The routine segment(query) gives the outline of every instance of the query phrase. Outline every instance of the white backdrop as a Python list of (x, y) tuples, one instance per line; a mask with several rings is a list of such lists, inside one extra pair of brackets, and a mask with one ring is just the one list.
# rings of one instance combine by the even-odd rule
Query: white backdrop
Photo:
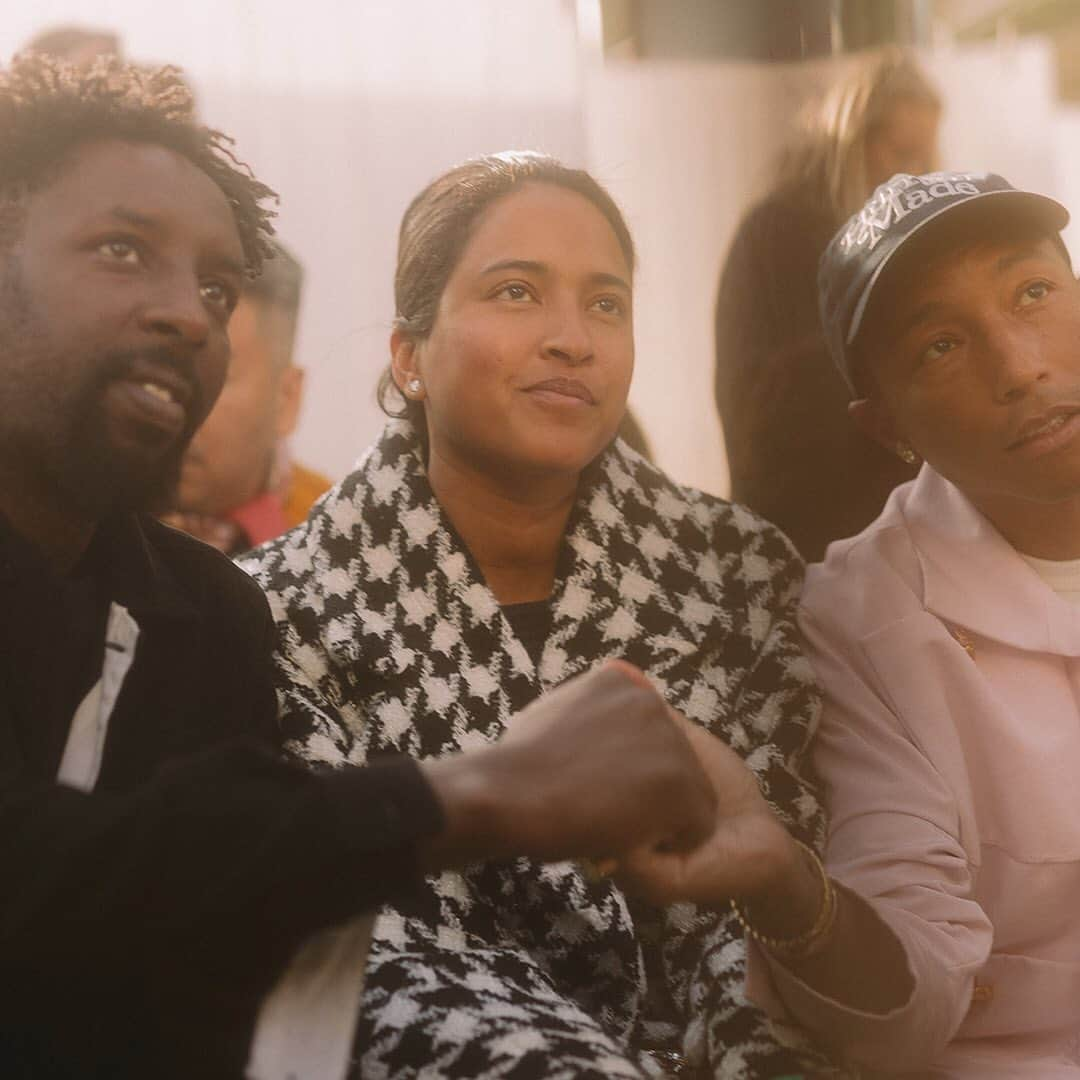
[[(300, 254), (309, 275), (298, 350), (309, 373), (306, 405), (297, 439), (298, 457), (339, 477), (380, 428), (372, 390), (387, 355), (397, 223), (406, 203), (427, 180), (468, 155), (513, 147), (542, 149), (593, 169), (626, 209), (641, 255), (636, 304), (638, 365), (631, 397), (661, 464), (679, 480), (721, 493), (727, 490), (726, 465), (712, 398), (713, 300), (721, 261), (738, 218), (765, 183), (769, 165), (803, 96), (835, 70), (831, 65), (600, 63), (590, 47), (579, 48), (574, 0), (190, 0), (172, 7), (143, 0), (5, 0), (0, 26), (0, 55), (5, 57), (44, 26), (74, 22), (117, 29), (133, 59), (177, 62), (191, 74), (205, 120), (237, 135), (240, 152), (282, 196), (280, 235)], [(947, 166), (994, 169), (1014, 180), (1080, 203), (1074, 134), (1080, 133), (1080, 119), (1054, 106), (1049, 51), (1037, 40), (1009, 48), (937, 53), (925, 58), (947, 101), (942, 143)]]

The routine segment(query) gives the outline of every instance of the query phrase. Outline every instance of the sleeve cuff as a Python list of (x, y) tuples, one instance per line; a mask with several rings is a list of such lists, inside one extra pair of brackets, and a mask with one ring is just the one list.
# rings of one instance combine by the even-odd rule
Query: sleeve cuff
[(775, 1017), (795, 1020), (824, 1041), (840, 1048), (846, 1059), (868, 1066), (920, 1069), (950, 1041), (965, 1010), (958, 1005), (971, 996), (962, 973), (945, 970), (928, 953), (929, 946), (915, 935), (902, 933), (902, 919), (893, 919), (878, 906), (856, 896), (902, 943), (912, 984), (912, 992), (903, 1004), (885, 1013), (869, 1012), (843, 1004), (818, 992), (753, 941), (748, 941), (748, 995)]
[(416, 846), (419, 841), (438, 832), (444, 826), (444, 815), (435, 795), (416, 761), (403, 756), (383, 759), (363, 767), (348, 767), (322, 775), (327, 797), (336, 808), (335, 821), (342, 854), (341, 863), (345, 877), (355, 876), (356, 893), (376, 905), (392, 898), (395, 893), (416, 883), (423, 876), (416, 857)]

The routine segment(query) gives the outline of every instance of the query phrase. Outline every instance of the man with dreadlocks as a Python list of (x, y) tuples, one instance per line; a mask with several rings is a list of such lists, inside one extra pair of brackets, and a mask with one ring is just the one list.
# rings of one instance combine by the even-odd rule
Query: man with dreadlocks
[[(279, 980), (310, 937), (411, 886), (423, 872), (469, 859), (521, 853), (550, 859), (625, 852), (635, 845), (698, 841), (708, 831), (714, 804), (705, 774), (657, 695), (630, 669), (608, 667), (569, 685), (520, 717), (514, 735), (480, 751), (420, 766), (406, 760), (319, 774), (282, 761), (268, 664), (274, 626), (257, 586), (218, 552), (144, 515), (174, 482), (183, 450), (220, 390), (228, 362), (227, 322), (246, 274), (257, 272), (268, 245), (271, 192), (233, 158), (227, 138), (192, 121), (189, 96), (174, 71), (139, 71), (105, 59), (84, 71), (28, 56), (0, 75), (0, 579), (4, 597), (0, 633), (0, 1070), (2, 1077), (239, 1077), (254, 1032), (281, 1003)], [(614, 743), (628, 761), (616, 771), (605, 766)]]

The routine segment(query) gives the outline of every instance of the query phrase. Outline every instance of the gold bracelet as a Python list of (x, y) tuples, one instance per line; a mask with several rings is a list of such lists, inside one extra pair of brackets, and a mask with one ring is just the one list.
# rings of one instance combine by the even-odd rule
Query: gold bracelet
[(792, 937), (780, 938), (765, 935), (754, 927), (750, 916), (734, 897), (730, 901), (731, 907), (737, 919), (747, 934), (779, 959), (787, 961), (804, 959), (813, 956), (825, 946), (836, 920), (838, 906), (836, 890), (819, 857), (808, 845), (796, 840), (797, 844), (811, 859), (822, 885), (822, 901), (813, 925), (803, 933)]

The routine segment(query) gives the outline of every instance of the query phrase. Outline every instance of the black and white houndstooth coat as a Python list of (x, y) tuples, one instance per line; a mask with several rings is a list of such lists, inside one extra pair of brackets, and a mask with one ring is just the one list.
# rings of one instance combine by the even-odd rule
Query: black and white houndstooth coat
[[(310, 763), (361, 764), (374, 754), (397, 750), (420, 758), (468, 749), (496, 738), (529, 701), (606, 657), (622, 657), (643, 669), (675, 708), (717, 734), (743, 755), (793, 832), (814, 844), (821, 841), (822, 817), (814, 792), (799, 770), (817, 715), (818, 695), (792, 621), (801, 578), (798, 558), (781, 534), (742, 508), (675, 484), (620, 442), (613, 445), (584, 475), (557, 569), (551, 631), (537, 669), (426, 482), (421, 446), (407, 421), (393, 421), (348, 477), (317, 504), (306, 523), (256, 552), (244, 565), (266, 589), (279, 629), (279, 697), (289, 748)], [(680, 905), (661, 912), (637, 906), (608, 881), (589, 882), (574, 864), (542, 865), (520, 858), (437, 875), (416, 897), (383, 911), (377, 922), (357, 1043), (362, 1077), (633, 1077), (654, 1069), (642, 1046), (673, 1049), (711, 1077), (767, 1077), (798, 1070), (800, 1058), (743, 995), (745, 944), (731, 917)]]

